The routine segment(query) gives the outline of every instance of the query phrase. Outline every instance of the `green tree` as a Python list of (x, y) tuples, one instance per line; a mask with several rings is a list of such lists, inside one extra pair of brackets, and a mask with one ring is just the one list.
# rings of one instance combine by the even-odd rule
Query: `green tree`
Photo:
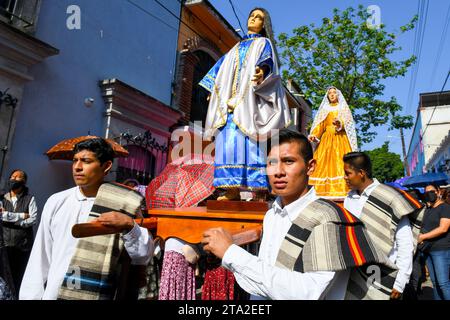
[(374, 149), (370, 151), (366, 151), (372, 161), (373, 175), (376, 178), (381, 182), (390, 182), (395, 180), (404, 176), (404, 167), (399, 154), (394, 153), (390, 152), (387, 140), (382, 147)]
[[(283, 71), (283, 77), (294, 79), (300, 86), (306, 98), (312, 101), (314, 108), (318, 108), (328, 86), (333, 85), (341, 90), (351, 109), (356, 122), (359, 141), (365, 143), (372, 141), (376, 134), (372, 128), (388, 123), (391, 119), (391, 127), (398, 129), (395, 125), (400, 122), (405, 123), (409, 120), (398, 115), (401, 108), (394, 96), (387, 101), (380, 100), (386, 86), (381, 82), (388, 78), (404, 76), (416, 58), (412, 56), (402, 61), (393, 61), (389, 56), (402, 48), (395, 44), (396, 34), (385, 32), (385, 26), (381, 24), (378, 29), (368, 27), (366, 22), (369, 16), (365, 8), (360, 5), (357, 10), (351, 7), (341, 12), (335, 8), (331, 18), (323, 18), (322, 25), (317, 27), (313, 24), (306, 26), (301, 26), (293, 30), (293, 35), (289, 36), (285, 33), (280, 33), (278, 44), (281, 50), (282, 61), (289, 67)], [(400, 34), (413, 29), (418, 16), (415, 16), (410, 22), (400, 28)]]
[(408, 129), (412, 127), (414, 123), (413, 121), (413, 117), (411, 116), (402, 116), (395, 114), (393, 114), (391, 119), (390, 124), (389, 130), (398, 129)]

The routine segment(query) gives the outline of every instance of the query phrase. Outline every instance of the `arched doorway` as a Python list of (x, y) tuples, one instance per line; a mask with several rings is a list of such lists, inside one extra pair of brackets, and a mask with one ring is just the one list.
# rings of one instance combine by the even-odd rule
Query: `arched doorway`
[(118, 166), (116, 174), (117, 174), (117, 181), (122, 182), (127, 179), (136, 179), (142, 185), (148, 185), (155, 176), (156, 158), (149, 150), (143, 147), (135, 145), (128, 145), (124, 147), (129, 151), (128, 157), (123, 158), (119, 158)]

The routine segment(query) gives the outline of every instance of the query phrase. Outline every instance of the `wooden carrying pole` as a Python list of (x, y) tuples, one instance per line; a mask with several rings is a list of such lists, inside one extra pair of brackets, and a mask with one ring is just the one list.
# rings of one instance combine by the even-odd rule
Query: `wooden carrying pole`
[[(205, 230), (216, 227), (222, 227), (226, 230), (231, 233), (234, 243), (238, 245), (243, 245), (260, 240), (264, 212), (245, 212), (219, 211), (209, 212), (203, 207), (197, 207), (195, 208), (157, 209), (148, 210), (151, 218), (139, 219), (134, 220), (143, 227), (155, 231), (154, 234), (160, 237), (164, 240), (173, 237), (181, 239), (192, 244), (199, 243)], [(88, 223), (76, 224), (72, 229), (72, 234), (75, 238), (118, 233), (121, 231), (111, 227), (105, 226), (98, 222), (93, 223)]]
[[(98, 222), (93, 223), (82, 223), (74, 225), (72, 229), (72, 235), (76, 238), (81, 238), (93, 236), (113, 234), (121, 232), (115, 228), (111, 227), (105, 226)], [(262, 231), (262, 227), (260, 226), (258, 227), (249, 228), (242, 231), (230, 231), (233, 239), (233, 243), (237, 245), (243, 245), (251, 243), (259, 240), (261, 236)], [(157, 218), (148, 218), (143, 220), (142, 226), (149, 229), (155, 229), (157, 225)], [(135, 219), (136, 223), (140, 223), (142, 219)], [(175, 233), (173, 237), (177, 237)]]
[[(72, 228), (72, 233), (73, 237), (77, 238), (81, 238), (94, 236), (112, 234), (119, 233), (122, 231), (114, 227), (106, 226), (99, 222), (91, 222), (89, 223), (85, 223), (75, 224)], [(150, 229), (156, 229), (157, 218), (147, 218), (145, 219), (135, 219), (134, 221), (141, 226)]]

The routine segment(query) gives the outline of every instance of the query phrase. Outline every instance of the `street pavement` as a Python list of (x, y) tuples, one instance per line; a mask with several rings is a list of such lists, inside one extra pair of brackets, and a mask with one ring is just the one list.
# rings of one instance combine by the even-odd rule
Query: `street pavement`
[(427, 280), (423, 283), (422, 284), (422, 291), (420, 295), (419, 293), (418, 299), (421, 300), (433, 300), (433, 288), (432, 283), (430, 277), (427, 277)]

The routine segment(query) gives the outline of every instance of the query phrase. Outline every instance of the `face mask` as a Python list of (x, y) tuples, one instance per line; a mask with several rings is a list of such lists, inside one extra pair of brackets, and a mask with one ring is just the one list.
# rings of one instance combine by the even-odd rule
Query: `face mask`
[(24, 181), (14, 180), (12, 179), (8, 181), (8, 185), (10, 190), (14, 190), (19, 189), (23, 186), (25, 185)]
[(425, 193), (424, 196), (426, 202), (434, 203), (437, 199), (437, 196), (435, 192), (433, 191), (429, 191)]

